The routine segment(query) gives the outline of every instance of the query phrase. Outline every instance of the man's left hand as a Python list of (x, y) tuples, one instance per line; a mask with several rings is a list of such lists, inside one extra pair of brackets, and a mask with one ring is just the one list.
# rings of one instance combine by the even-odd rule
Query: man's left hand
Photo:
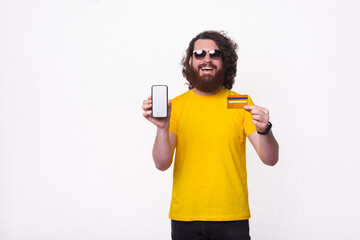
[(253, 118), (252, 123), (256, 126), (256, 130), (259, 132), (264, 132), (267, 130), (268, 124), (270, 118), (269, 114), (269, 110), (263, 107), (258, 106), (254, 105), (248, 105), (244, 106), (244, 109), (252, 114)]

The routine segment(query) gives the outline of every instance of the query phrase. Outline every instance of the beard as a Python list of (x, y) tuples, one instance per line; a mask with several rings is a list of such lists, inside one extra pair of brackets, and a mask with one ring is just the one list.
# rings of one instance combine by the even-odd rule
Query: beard
[(225, 79), (224, 78), (224, 70), (220, 69), (214, 76), (212, 75), (205, 74), (201, 77), (200, 74), (201, 68), (208, 66), (214, 69), (215, 70), (218, 68), (210, 62), (209, 64), (203, 64), (198, 66), (198, 69), (193, 68), (193, 66), (190, 66), (190, 72), (187, 79), (192, 87), (194, 87), (201, 91), (206, 92), (213, 92), (223, 85)]

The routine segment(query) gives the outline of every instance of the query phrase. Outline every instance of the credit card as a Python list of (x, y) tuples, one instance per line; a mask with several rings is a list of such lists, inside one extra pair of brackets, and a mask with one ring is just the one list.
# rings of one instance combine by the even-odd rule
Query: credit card
[(227, 108), (230, 109), (237, 109), (242, 108), (246, 105), (248, 104), (248, 95), (228, 95), (227, 100)]

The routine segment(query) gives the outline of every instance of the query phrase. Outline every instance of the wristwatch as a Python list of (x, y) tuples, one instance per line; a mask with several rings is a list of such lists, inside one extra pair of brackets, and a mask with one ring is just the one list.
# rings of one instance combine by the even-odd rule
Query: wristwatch
[(257, 130), (257, 133), (261, 135), (265, 135), (269, 134), (270, 130), (271, 130), (272, 126), (271, 122), (268, 122), (268, 124), (267, 129), (263, 132), (258, 132)]

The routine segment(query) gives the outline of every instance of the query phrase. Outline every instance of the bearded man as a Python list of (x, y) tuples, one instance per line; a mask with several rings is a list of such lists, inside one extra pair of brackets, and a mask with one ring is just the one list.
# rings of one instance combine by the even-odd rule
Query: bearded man
[(153, 157), (156, 167), (163, 172), (171, 166), (175, 147), (176, 151), (173, 176), (173, 190), (169, 216), (171, 220), (173, 240), (209, 239), (230, 240), (250, 239), (249, 230), (249, 223), (250, 213), (249, 209), (245, 150), (246, 136), (250, 141), (264, 164), (273, 166), (277, 163), (279, 147), (277, 142), (272, 133), (269, 112), (266, 108), (254, 105), (249, 96), (247, 105), (242, 108), (228, 109), (227, 104), (227, 97), (239, 94), (231, 90), (236, 75), (237, 65), (237, 44), (222, 32), (212, 31), (204, 31), (191, 40), (182, 63), (184, 76), (188, 81), (189, 91), (169, 101), (169, 117), (165, 119), (151, 118), (151, 96), (143, 102), (144, 117), (157, 126), (157, 132), (153, 149)]

